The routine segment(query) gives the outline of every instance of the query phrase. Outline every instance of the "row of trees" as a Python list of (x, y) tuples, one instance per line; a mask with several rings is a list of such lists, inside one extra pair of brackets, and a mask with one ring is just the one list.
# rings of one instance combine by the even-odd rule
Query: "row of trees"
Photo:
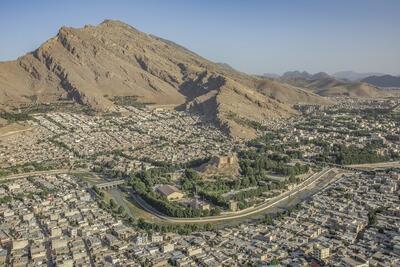
[(298, 175), (306, 173), (310, 170), (308, 165), (300, 165), (298, 162), (294, 165), (287, 164), (290, 160), (288, 156), (282, 156), (274, 154), (270, 155), (263, 153), (252, 151), (240, 153), (240, 165), (241, 171), (243, 176), (249, 176), (262, 177), (266, 175), (266, 172), (273, 172), (285, 176)]
[(11, 167), (1, 170), (0, 171), (0, 177), (3, 176), (13, 173), (25, 173), (33, 171), (41, 171), (52, 170), (57, 168), (59, 163), (54, 161), (44, 162), (39, 162), (41, 163), (34, 161), (30, 162), (27, 162), (23, 164), (19, 165), (15, 165)]
[(361, 148), (357, 147), (353, 145), (349, 146), (338, 144), (334, 144), (333, 146), (327, 142), (318, 140), (310, 142), (322, 148), (322, 152), (314, 158), (318, 161), (327, 162), (344, 165), (358, 164), (371, 163), (382, 162), (390, 160), (390, 158), (396, 159), (398, 155), (393, 155), (389, 156), (385, 155), (381, 155), (377, 153), (377, 150), (384, 147), (383, 141), (378, 140), (374, 140), (369, 142), (365, 147)]
[(340, 164), (347, 165), (354, 164), (373, 163), (387, 161), (389, 160), (389, 157), (384, 155), (379, 155), (374, 147), (370, 145), (364, 148), (360, 148), (353, 146), (347, 147), (343, 145), (335, 145), (333, 148), (333, 159), (335, 163)]
[(11, 123), (21, 121), (25, 121), (33, 119), (28, 113), (14, 113), (2, 112), (1, 114), (0, 112), (0, 117), (6, 120)]
[(264, 192), (268, 191), (268, 188), (264, 187), (259, 187), (255, 188), (238, 192), (232, 198), (238, 201), (243, 201), (248, 198), (257, 197), (261, 195)]

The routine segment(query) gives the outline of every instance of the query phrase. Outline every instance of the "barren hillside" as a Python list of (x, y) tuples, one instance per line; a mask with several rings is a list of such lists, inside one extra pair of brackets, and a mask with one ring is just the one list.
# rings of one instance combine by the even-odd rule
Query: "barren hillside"
[(34, 103), (53, 102), (69, 98), (80, 104), (85, 104), (102, 111), (112, 109), (115, 97), (131, 96), (143, 103), (169, 104), (206, 114), (210, 118), (236, 137), (249, 138), (254, 136), (255, 130), (232, 119), (232, 114), (249, 121), (258, 121), (274, 118), (283, 118), (297, 114), (290, 106), (298, 102), (307, 103), (327, 103), (326, 99), (315, 94), (278, 82), (251, 76), (209, 61), (190, 51), (170, 41), (143, 33), (128, 25), (118, 21), (107, 20), (97, 26), (87, 26), (78, 29), (62, 27), (57, 35), (47, 41), (36, 50), (14, 61), (0, 63), (0, 107), (12, 107)]

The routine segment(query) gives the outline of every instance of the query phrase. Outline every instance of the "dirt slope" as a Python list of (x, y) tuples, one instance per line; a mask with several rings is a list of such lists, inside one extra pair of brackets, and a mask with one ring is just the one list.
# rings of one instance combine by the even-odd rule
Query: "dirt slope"
[(299, 78), (295, 79), (285, 79), (284, 82), (297, 86), (308, 89), (312, 92), (321, 96), (329, 97), (338, 96), (345, 96), (363, 98), (370, 98), (383, 97), (390, 96), (389, 93), (374, 86), (361, 82), (356, 82), (344, 81), (336, 79), (332, 77), (327, 77), (313, 80)]
[(53, 102), (69, 98), (80, 104), (88, 105), (99, 110), (110, 110), (114, 107), (113, 98), (117, 96), (135, 96), (139, 102), (162, 104), (171, 104), (206, 114), (210, 120), (217, 122), (235, 137), (250, 138), (254, 136), (255, 130), (231, 120), (232, 112), (243, 119), (260, 121), (272, 118), (283, 118), (297, 114), (291, 107), (294, 103), (327, 103), (326, 99), (312, 93), (275, 81), (251, 76), (209, 61), (194, 53), (170, 41), (143, 33), (128, 25), (118, 21), (107, 20), (97, 26), (87, 26), (78, 29), (74, 28), (62, 27), (57, 35), (47, 41), (36, 50), (14, 61), (0, 63), (0, 108), (11, 107), (35, 103)]

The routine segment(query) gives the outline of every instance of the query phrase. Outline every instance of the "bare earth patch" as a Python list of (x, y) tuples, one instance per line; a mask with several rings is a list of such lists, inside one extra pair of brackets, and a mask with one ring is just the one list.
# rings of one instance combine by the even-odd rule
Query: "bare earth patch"
[[(12, 135), (31, 130), (32, 129), (31, 126), (18, 123), (13, 123), (1, 127), (0, 125), (0, 138), (3, 137)], [(0, 124), (1, 126), (1, 121)]]

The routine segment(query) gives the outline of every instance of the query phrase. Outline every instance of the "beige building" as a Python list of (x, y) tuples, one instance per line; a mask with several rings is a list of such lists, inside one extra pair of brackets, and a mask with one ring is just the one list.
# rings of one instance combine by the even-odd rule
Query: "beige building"
[(313, 257), (320, 261), (330, 257), (330, 251), (329, 247), (326, 247), (318, 244), (314, 246), (313, 253)]
[(158, 193), (164, 196), (169, 200), (178, 200), (183, 198), (184, 196), (184, 194), (178, 190), (175, 186), (168, 185), (164, 185), (157, 187), (157, 189), (156, 189)]
[(162, 253), (166, 253), (174, 251), (174, 244), (170, 243), (165, 243), (161, 245), (161, 251)]
[(203, 251), (201, 247), (196, 246), (194, 247), (190, 247), (186, 248), (186, 252), (188, 256), (192, 256), (197, 255), (202, 253)]

